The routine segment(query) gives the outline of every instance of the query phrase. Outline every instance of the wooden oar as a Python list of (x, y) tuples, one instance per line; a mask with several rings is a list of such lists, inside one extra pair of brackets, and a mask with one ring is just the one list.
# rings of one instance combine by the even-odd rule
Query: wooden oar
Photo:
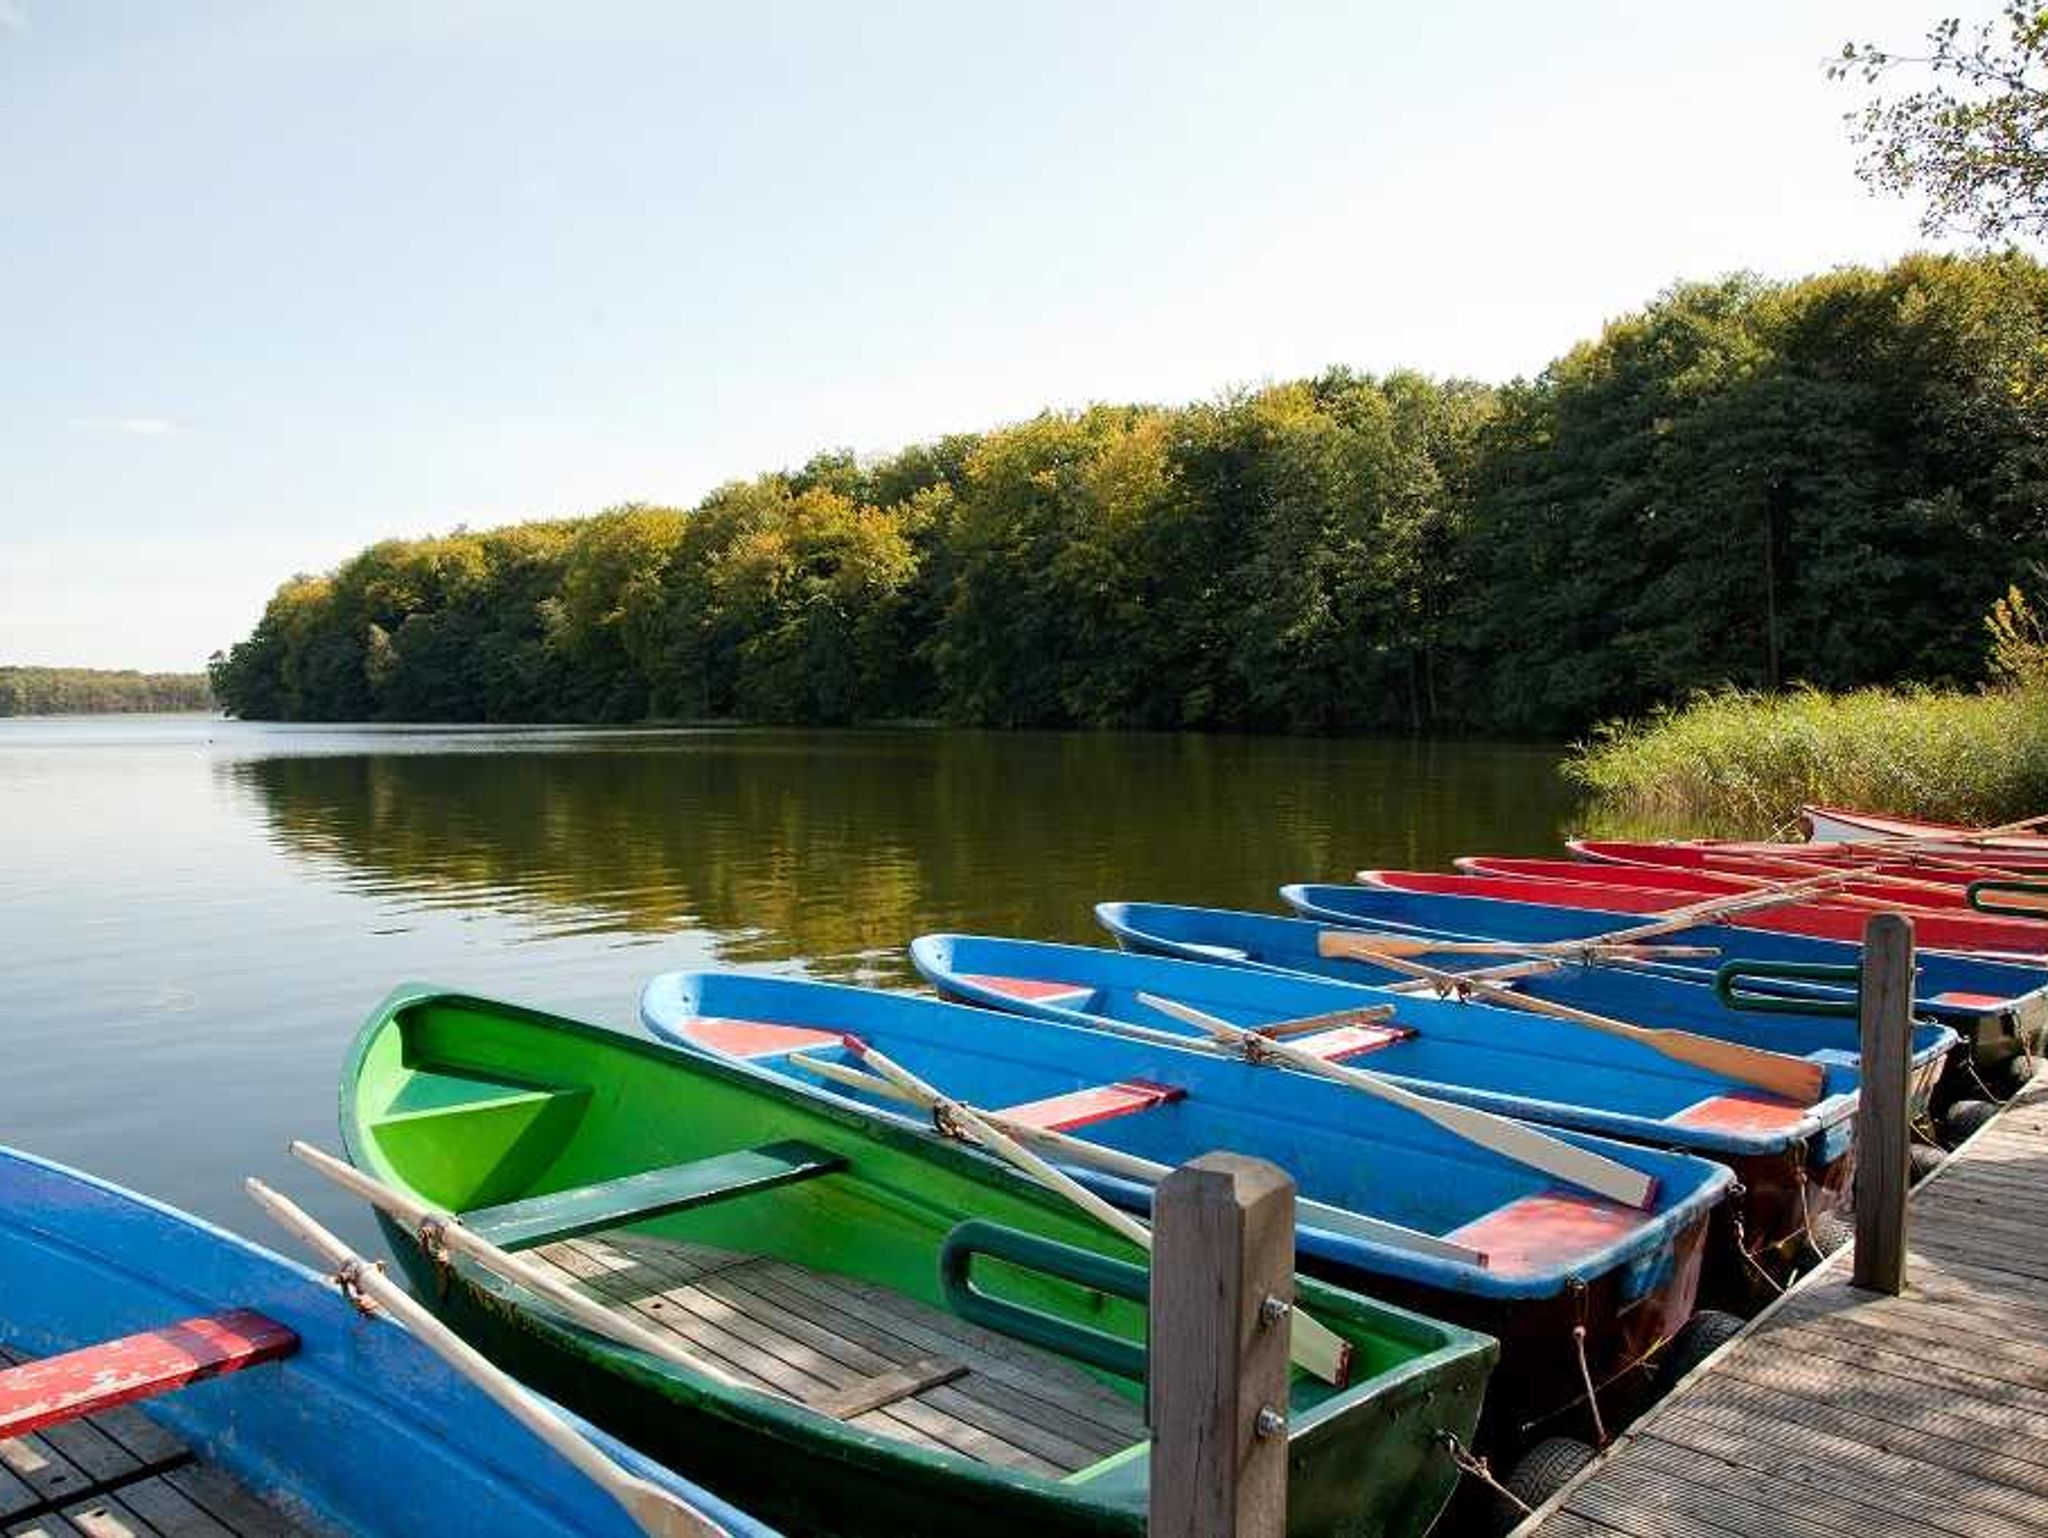
[[(1347, 1027), (1355, 1027), (1379, 1023), (1393, 1019), (1397, 1011), (1394, 1005), (1374, 1005), (1339, 1009), (1311, 1015), (1285, 1018), (1252, 1028), (1260, 1035), (1271, 1038), (1289, 1038)], [(1195, 1040), (1184, 1036), (1179, 1038), (1183, 1042)]]
[(343, 1290), (368, 1297), (615, 1501), (644, 1533), (662, 1538), (729, 1538), (728, 1529), (671, 1493), (626, 1470), (455, 1333), (407, 1293), (292, 1202), (255, 1178), (246, 1182), (247, 1191), (261, 1208), (334, 1267)]
[[(1104, 1200), (994, 1126), (973, 1110), (950, 1098), (856, 1036), (846, 1035), (841, 1040), (847, 1051), (898, 1086), (927, 1099), (936, 1119), (942, 1117), (965, 1135), (1149, 1253), (1153, 1247), (1148, 1226)], [(1352, 1345), (1298, 1308), (1290, 1312), (1290, 1359), (1321, 1380), (1342, 1387), (1349, 1382)]]
[(2027, 818), (1977, 831), (1970, 836), (1975, 839), (1988, 839), (2003, 836), (2048, 824), (2048, 812)]
[[(1297, 1198), (1297, 1219), (1319, 1228), (1419, 1254), (1484, 1267), (1487, 1258), (1484, 1252), (1425, 1232), (1307, 1198)], [(1138, 1182), (1155, 1185), (1172, 1171), (1170, 1166), (1012, 1118), (999, 1111), (970, 1107), (982, 1119), (1023, 1143), (1040, 1147), (1067, 1164), (1087, 1167)], [(780, 1059), (783, 1064), (879, 1098), (931, 1111), (934, 1102), (883, 1077), (840, 1063), (793, 1051)]]
[(1318, 936), (1318, 952), (1325, 957), (1353, 959), (1391, 968), (1462, 993), (1471, 991), (1492, 1002), (1569, 1021), (1602, 1032), (1638, 1042), (1662, 1054), (1765, 1089), (1804, 1105), (1820, 1099), (1826, 1075), (1821, 1063), (1675, 1029), (1640, 1026), (1522, 993), (1466, 974), (1451, 972), (1354, 946), (1348, 931), (1326, 929)]
[(459, 1217), (427, 1205), (301, 1140), (288, 1145), (291, 1153), (328, 1178), (416, 1231), (429, 1230), (450, 1253), (459, 1253), (506, 1280), (533, 1291), (586, 1329), (715, 1381), (727, 1388), (797, 1402), (776, 1390), (743, 1382), (712, 1362), (685, 1349), (679, 1340), (656, 1332), (605, 1307), (563, 1283), (556, 1274), (516, 1254), (504, 1250), (461, 1225)]
[[(1822, 864), (1808, 860), (1770, 855), (1724, 856), (1708, 853), (1704, 857), (1708, 865), (1753, 864), (1774, 867), (1786, 874), (1797, 876), (1835, 873)], [(1864, 884), (1881, 884), (1906, 890), (1931, 892), (1950, 896), (1958, 890), (1953, 884), (1928, 881), (1874, 870), (1858, 871), (1854, 879)], [(1881, 907), (1887, 906), (1880, 899), (1864, 897), (1859, 900), (1850, 894), (1840, 893), (1828, 899)], [(1732, 879), (1768, 879), (1753, 876), (1747, 872), (1716, 870), (1715, 874)], [(1653, 870), (1665, 867), (1647, 867)]]
[(1773, 884), (1767, 889), (1708, 899), (1668, 910), (1644, 923), (1564, 942), (1543, 942), (1547, 945), (1606, 947), (1629, 945), (1695, 926), (1714, 923), (1734, 916), (1803, 901), (1831, 885), (1838, 886), (1855, 878), (1851, 872), (1830, 873), (1803, 881)]
[(1371, 931), (1356, 931), (1361, 938), (1371, 941), (1376, 953), (1394, 956), (1410, 956), (1441, 953), (1520, 956), (1566, 954), (1576, 957), (1582, 954), (1588, 960), (1648, 960), (1709, 957), (1720, 954), (1719, 947), (1686, 945), (1642, 945), (1571, 941), (1517, 943), (1453, 941)]
[(1268, 1039), (1188, 1005), (1153, 994), (1138, 993), (1139, 1002), (1244, 1048), (1247, 1053), (1273, 1056), (1297, 1068), (1326, 1077), (1415, 1114), (1476, 1145), (1627, 1206), (1649, 1208), (1658, 1184), (1654, 1176), (1493, 1113), (1416, 1094), (1379, 1076), (1326, 1060), (1288, 1042)]

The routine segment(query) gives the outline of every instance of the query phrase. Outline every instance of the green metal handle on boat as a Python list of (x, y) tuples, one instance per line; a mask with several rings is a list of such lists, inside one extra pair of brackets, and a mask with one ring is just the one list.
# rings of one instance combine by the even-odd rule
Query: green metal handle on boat
[[(1989, 879), (1970, 882), (1964, 890), (1968, 907), (1986, 915), (2041, 919), (2048, 918), (2048, 883), (2011, 879)], [(2016, 905), (1985, 900), (1985, 893), (2003, 893), (2040, 899), (2038, 903)]]
[(1773, 1013), (1833, 1017), (1857, 1017), (1859, 1009), (1858, 1001), (1747, 990), (1739, 985), (1755, 979), (1845, 985), (1853, 989), (1860, 988), (1861, 966), (1852, 964), (1731, 960), (1721, 965), (1714, 974), (1714, 992), (1722, 1004), (1728, 1008)]
[(1107, 1370), (1138, 1382), (1146, 1377), (1146, 1350), (1142, 1345), (1029, 1306), (995, 1296), (974, 1286), (971, 1272), (977, 1255), (1143, 1304), (1149, 1298), (1149, 1273), (1145, 1268), (980, 1218), (958, 1224), (945, 1238), (938, 1261), (947, 1304), (962, 1319)]

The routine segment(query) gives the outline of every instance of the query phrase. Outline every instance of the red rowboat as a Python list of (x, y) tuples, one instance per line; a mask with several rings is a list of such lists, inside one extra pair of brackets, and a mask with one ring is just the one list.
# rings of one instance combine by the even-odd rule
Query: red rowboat
[[(1649, 885), (1620, 884), (1599, 878), (1602, 873), (1630, 869), (1542, 861), (1583, 879), (1530, 875), (1485, 875), (1366, 870), (1356, 873), (1360, 882), (1396, 890), (1446, 896), (1486, 897), (1575, 908), (1655, 916), (1696, 904), (1717, 893), (1657, 884), (1661, 874), (1644, 869), (1636, 873)], [(2021, 956), (2031, 960), (2048, 956), (2048, 929), (2035, 921), (1952, 916), (1933, 911), (1913, 914), (1917, 938), (1925, 948)], [(1871, 909), (1803, 898), (1715, 919), (1742, 927), (1859, 943)]]

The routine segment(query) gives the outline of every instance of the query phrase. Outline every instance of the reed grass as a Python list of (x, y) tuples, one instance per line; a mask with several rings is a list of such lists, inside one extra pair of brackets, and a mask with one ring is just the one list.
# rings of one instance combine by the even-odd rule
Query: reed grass
[(1687, 705), (1640, 722), (1605, 726), (1573, 752), (1564, 772), (1592, 793), (1592, 832), (1609, 835), (1771, 836), (1792, 833), (1801, 802), (1822, 802), (1905, 815), (1990, 825), (2048, 809), (2048, 689), (2010, 687), (1982, 692), (1866, 689), (1839, 695), (1804, 689), (1771, 696), (1732, 690), (1697, 697)]

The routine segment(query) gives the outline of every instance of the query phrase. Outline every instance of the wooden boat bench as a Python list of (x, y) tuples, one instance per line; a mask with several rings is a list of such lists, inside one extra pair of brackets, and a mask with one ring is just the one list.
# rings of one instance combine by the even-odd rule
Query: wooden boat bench
[(289, 1356), (299, 1344), (292, 1330), (252, 1310), (232, 1310), (130, 1335), (0, 1370), (0, 1440), (21, 1436), (180, 1389), (186, 1385)]
[(1185, 1088), (1136, 1079), (1104, 1085), (1095, 1085), (1033, 1101), (1004, 1106), (1000, 1113), (1010, 1120), (1047, 1131), (1064, 1132), (1173, 1103), (1185, 1098)]
[(517, 1250), (578, 1237), (769, 1189), (844, 1169), (846, 1160), (834, 1153), (799, 1141), (784, 1141), (642, 1172), (601, 1182), (468, 1211), (460, 1215), (464, 1226), (502, 1249)]

